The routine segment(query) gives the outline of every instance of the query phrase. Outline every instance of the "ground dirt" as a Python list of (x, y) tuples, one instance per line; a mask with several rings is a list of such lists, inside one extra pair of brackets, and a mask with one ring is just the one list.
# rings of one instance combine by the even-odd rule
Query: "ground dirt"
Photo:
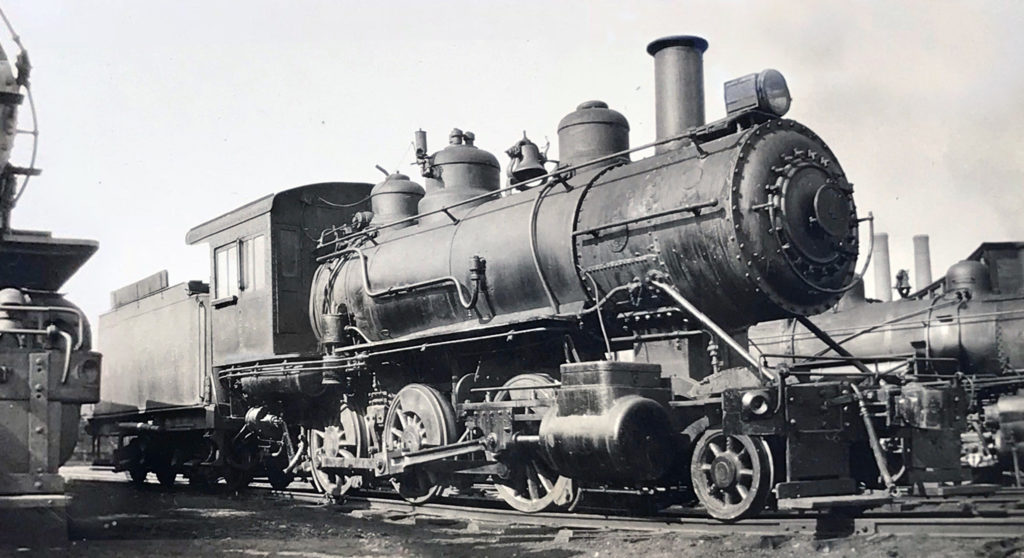
[(151, 483), (139, 489), (124, 483), (71, 480), (67, 487), (73, 499), (70, 509), (69, 541), (45, 540), (29, 546), (0, 548), (1, 555), (26, 556), (42, 555), (116, 557), (172, 556), (303, 557), (355, 556), (548, 557), (679, 557), (768, 556), (789, 557), (821, 555), (863, 558), (909, 556), (1024, 556), (1024, 539), (974, 540), (929, 537), (855, 536), (833, 539), (816, 539), (810, 536), (705, 536), (625, 531), (581, 530), (570, 531), (529, 526), (501, 525), (465, 521), (416, 518), (398, 514), (386, 517), (355, 515), (336, 506), (282, 500), (260, 491), (249, 491), (240, 495), (211, 495), (192, 491), (182, 484), (166, 490)]

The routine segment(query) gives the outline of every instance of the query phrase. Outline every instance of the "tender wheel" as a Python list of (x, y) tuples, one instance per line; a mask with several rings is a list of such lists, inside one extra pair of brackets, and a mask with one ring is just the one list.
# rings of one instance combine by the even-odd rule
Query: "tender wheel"
[(137, 437), (132, 439), (118, 451), (115, 455), (124, 468), (127, 479), (135, 486), (142, 486), (146, 481), (148, 474), (148, 470), (145, 464), (145, 448), (142, 442), (141, 438)]
[[(552, 507), (568, 507), (575, 502), (578, 492), (572, 480), (554, 472), (542, 457), (531, 450), (511, 451), (500, 460), (509, 468), (508, 479), (497, 479), (494, 486), (499, 496), (512, 508), (527, 513), (536, 513)], [(507, 381), (503, 387), (516, 388), (505, 391), (500, 391), (495, 394), (494, 401), (552, 399), (556, 396), (552, 386), (557, 382), (546, 374), (522, 374)], [(534, 415), (537, 411), (534, 407), (526, 407), (526, 413)]]
[(156, 473), (157, 478), (160, 484), (165, 487), (174, 487), (177, 475), (176, 471), (168, 465), (157, 470)]
[(366, 449), (366, 434), (362, 413), (346, 403), (342, 403), (338, 411), (318, 429), (312, 428), (307, 431), (307, 453), (310, 463), (311, 479), (316, 489), (334, 499), (340, 499), (351, 490), (359, 487), (363, 478), (358, 475), (343, 475), (323, 470), (321, 466), (323, 457), (364, 457)]
[[(454, 412), (449, 401), (433, 388), (420, 384), (410, 384), (400, 390), (391, 404), (385, 417), (384, 432), (385, 447), (389, 451), (399, 451), (404, 454), (418, 451), (423, 449), (445, 445), (454, 441), (456, 437)], [(400, 495), (409, 502), (416, 504), (425, 503), (438, 495), (443, 487), (437, 485), (424, 468), (415, 466), (391, 481)]]
[(134, 466), (125, 471), (128, 477), (133, 485), (138, 486), (144, 485), (148, 476), (148, 472), (144, 466)]
[(165, 441), (165, 447), (161, 448), (162, 451), (151, 453), (148, 460), (151, 464), (159, 484), (164, 487), (173, 487), (177, 476), (177, 471), (174, 466), (174, 448)]
[(194, 471), (186, 476), (188, 483), (191, 488), (205, 492), (211, 492), (215, 483), (216, 479), (212, 479), (206, 474), (202, 472)]
[(767, 444), (761, 439), (743, 435), (725, 435), (719, 430), (708, 430), (697, 442), (691, 462), (691, 474), (694, 491), (711, 516), (719, 520), (730, 521), (757, 514), (764, 508), (773, 482), (771, 458)]

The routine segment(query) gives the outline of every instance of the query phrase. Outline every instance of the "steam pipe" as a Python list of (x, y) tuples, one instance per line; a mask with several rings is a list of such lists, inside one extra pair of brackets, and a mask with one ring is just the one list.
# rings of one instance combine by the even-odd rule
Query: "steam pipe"
[[(682, 134), (688, 130), (705, 124), (704, 84), (703, 75), (703, 54), (709, 46), (706, 40), (696, 36), (681, 35), (660, 38), (647, 45), (647, 52), (655, 58), (655, 94), (657, 139), (661, 140)], [(672, 142), (657, 147), (655, 152), (660, 153), (680, 148), (682, 142)]]
[(467, 301), (464, 295), (462, 284), (453, 276), (446, 276), (405, 285), (392, 286), (385, 289), (375, 291), (370, 287), (365, 255), (360, 248), (350, 248), (331, 255), (339, 258), (354, 253), (360, 261), (361, 276), (364, 292), (369, 297), (374, 298), (396, 294), (449, 283), (455, 286), (460, 304), (463, 308), (469, 310), (474, 308), (478, 302), (484, 270), (484, 260), (476, 256), (472, 258), (470, 270), (470, 279), (474, 286)]
[(877, 434), (872, 421), (863, 395), (855, 383), (849, 383), (850, 387), (855, 395), (864, 426), (869, 438), (869, 443), (878, 468), (888, 491), (892, 493), (895, 487), (893, 478), (888, 469), (887, 463)]
[(773, 374), (769, 373), (760, 363), (757, 359), (753, 356), (725, 331), (683, 296), (679, 291), (669, 284), (656, 280), (651, 280), (650, 284), (664, 292), (670, 298), (719, 337), (742, 358), (755, 368), (763, 376), (769, 380), (775, 379)]

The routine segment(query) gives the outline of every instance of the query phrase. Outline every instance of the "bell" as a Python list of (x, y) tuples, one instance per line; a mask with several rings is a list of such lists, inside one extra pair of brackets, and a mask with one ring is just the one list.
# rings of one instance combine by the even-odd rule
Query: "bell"
[[(513, 158), (510, 174), (512, 184), (518, 184), (546, 174), (548, 172), (544, 167), (545, 158), (540, 152), (538, 146), (525, 137), (513, 148), (509, 150), (510, 154)], [(513, 149), (518, 152), (513, 154)]]
[(907, 298), (911, 291), (911, 287), (908, 270), (900, 269), (896, 276), (897, 283), (895, 288), (901, 298)]

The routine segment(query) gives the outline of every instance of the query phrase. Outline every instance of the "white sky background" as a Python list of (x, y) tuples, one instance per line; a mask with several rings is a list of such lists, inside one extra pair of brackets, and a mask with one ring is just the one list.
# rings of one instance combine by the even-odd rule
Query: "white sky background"
[(629, 118), (633, 146), (654, 140), (653, 60), (644, 51), (649, 40), (671, 34), (699, 34), (711, 42), (705, 61), (708, 122), (724, 115), (721, 83), (770, 66), (784, 72), (795, 100), (789, 115), (817, 131), (832, 148), (855, 186), (859, 212), (876, 214), (878, 231), (889, 231), (893, 270), (913, 267), (912, 234), (930, 233), (934, 277), (986, 240), (1024, 240), (1024, 62), (1024, 3), (950, 2), (869, 3), (773, 2), (485, 2), (407, 1), (386, 3), (249, 1), (99, 2), (5, 0), (3, 6), (29, 50), (35, 69), (31, 79), (42, 126), (39, 165), (44, 169), (14, 211), (14, 227), (53, 230), (58, 236), (99, 239), (101, 250), (64, 288), (92, 319), (109, 307), (108, 292), (166, 267), (173, 282), (208, 278), (207, 247), (183, 244), (187, 229), (265, 194), (307, 183), (335, 180), (378, 182), (376, 164), (413, 174), (411, 140), (414, 129), (427, 129), (432, 150), (442, 148), (452, 126), (476, 132), (479, 146), (499, 156), (526, 131), (539, 143), (550, 137), (554, 156), (557, 121), (583, 100), (602, 99)]

